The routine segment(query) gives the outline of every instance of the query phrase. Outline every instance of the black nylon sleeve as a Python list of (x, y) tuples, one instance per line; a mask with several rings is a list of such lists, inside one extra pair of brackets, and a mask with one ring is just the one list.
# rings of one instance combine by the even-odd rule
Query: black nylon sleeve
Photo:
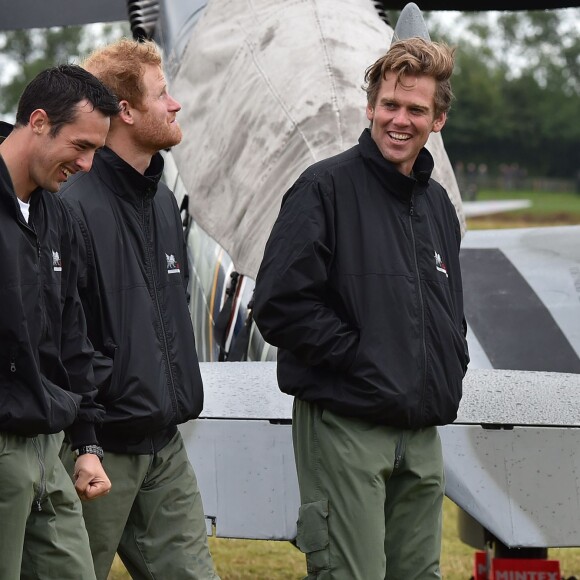
[(288, 350), (307, 365), (326, 365), (331, 368), (340, 370), (347, 369), (355, 358), (359, 337), (358, 330), (345, 323), (329, 305), (326, 300), (328, 273), (333, 257), (334, 245), (334, 211), (331, 196), (324, 192), (318, 181), (302, 177), (285, 195), (280, 213), (266, 245), (264, 256), (257, 276), (254, 301), (254, 318), (264, 338), (275, 346)]
[(87, 324), (77, 285), (87, 278), (82, 274), (84, 267), (83, 257), (85, 253), (78, 227), (67, 210), (63, 208), (66, 226), (63, 236), (63, 247), (68, 247), (68, 268), (66, 268), (66, 288), (62, 316), (61, 358), (69, 377), (71, 390), (82, 397), (79, 413), (76, 420), (68, 431), (73, 449), (81, 445), (98, 443), (94, 425), (102, 422), (104, 415), (104, 407), (95, 401), (98, 391), (93, 370), (94, 349), (87, 336)]

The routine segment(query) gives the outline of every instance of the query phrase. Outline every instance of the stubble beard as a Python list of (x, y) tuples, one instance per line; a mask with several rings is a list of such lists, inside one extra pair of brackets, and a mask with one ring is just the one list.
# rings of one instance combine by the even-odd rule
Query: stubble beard
[(182, 131), (176, 120), (171, 124), (163, 123), (159, 123), (154, 126), (149, 124), (145, 126), (140, 135), (140, 140), (144, 146), (157, 152), (163, 150), (168, 149), (180, 143), (182, 139)]

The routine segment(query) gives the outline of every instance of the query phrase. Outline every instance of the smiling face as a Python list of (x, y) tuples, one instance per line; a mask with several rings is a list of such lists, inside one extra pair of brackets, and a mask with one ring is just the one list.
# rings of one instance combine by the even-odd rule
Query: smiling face
[(145, 90), (145, 95), (138, 110), (134, 110), (135, 120), (135, 139), (142, 149), (155, 153), (159, 151), (176, 145), (181, 141), (182, 135), (181, 129), (176, 120), (176, 113), (181, 109), (181, 105), (168, 93), (166, 80), (160, 67), (153, 65), (146, 65), (142, 83)]
[(76, 105), (77, 111), (73, 123), (64, 124), (56, 135), (50, 135), (51, 124), (44, 110), (38, 109), (31, 114), (30, 121), (31, 128), (35, 136), (34, 149), (29, 161), (28, 175), (33, 189), (39, 186), (51, 192), (57, 192), (61, 184), (67, 180), (68, 176), (79, 171), (90, 171), (96, 149), (103, 147), (109, 129), (110, 119), (97, 110), (87, 101), (83, 101)]
[(402, 174), (410, 175), (414, 163), (420, 151), (425, 144), (431, 132), (439, 132), (445, 124), (446, 112), (435, 117), (434, 109), (435, 79), (428, 76), (402, 76), (398, 79), (395, 73), (387, 73), (383, 79), (374, 105), (367, 104), (367, 118), (372, 122), (371, 135), (384, 158), (393, 163)]

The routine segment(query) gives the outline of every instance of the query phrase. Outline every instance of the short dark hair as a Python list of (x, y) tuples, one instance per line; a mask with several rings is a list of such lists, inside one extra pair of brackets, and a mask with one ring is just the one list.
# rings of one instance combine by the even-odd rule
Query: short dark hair
[(51, 126), (50, 134), (54, 137), (58, 134), (63, 125), (74, 122), (77, 112), (77, 105), (82, 101), (87, 100), (91, 105), (105, 116), (111, 117), (119, 113), (119, 103), (117, 97), (95, 77), (78, 65), (65, 64), (46, 69), (37, 75), (25, 88), (18, 103), (15, 126), (19, 127), (27, 125), (33, 110), (42, 109), (47, 113)]

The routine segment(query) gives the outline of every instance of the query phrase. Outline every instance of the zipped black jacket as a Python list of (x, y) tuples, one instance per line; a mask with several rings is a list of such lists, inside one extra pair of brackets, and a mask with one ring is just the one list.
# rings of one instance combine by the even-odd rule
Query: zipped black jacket
[(106, 406), (105, 422), (97, 435), (105, 450), (134, 453), (146, 453), (165, 444), (178, 424), (198, 416), (203, 406), (203, 391), (186, 293), (188, 274), (186, 250), (179, 210), (172, 192), (160, 180), (164, 161), (160, 154), (155, 155), (144, 176), (106, 147), (96, 153), (91, 171), (70, 179), (61, 190), (62, 197), (70, 208), (84, 242), (79, 281), (79, 291), (87, 319), (89, 337), (95, 348), (95, 374), (99, 390), (98, 400)]
[[(8, 169), (0, 156), (0, 431), (27, 436), (59, 432), (67, 428), (73, 446), (96, 443), (94, 424), (100, 421), (104, 413), (103, 407), (95, 403), (96, 392), (92, 368), (93, 349), (87, 339), (85, 319), (76, 287), (78, 252), (70, 215), (57, 195), (37, 189), (31, 194), (29, 223), (22, 215)], [(10, 132), (11, 126), (2, 122), (0, 129), (1, 140)]]
[(456, 417), (468, 360), (459, 259), (460, 231), (457, 215), (444, 189), (430, 178), (434, 161), (426, 149), (421, 150), (413, 169), (413, 177), (405, 176), (383, 157), (366, 129), (353, 149), (310, 166), (284, 196), (282, 207), (267, 244), (255, 287), (254, 318), (265, 339), (278, 348), (278, 382), (282, 391), (342, 415), (361, 418), (374, 423), (414, 429), (452, 422)]

